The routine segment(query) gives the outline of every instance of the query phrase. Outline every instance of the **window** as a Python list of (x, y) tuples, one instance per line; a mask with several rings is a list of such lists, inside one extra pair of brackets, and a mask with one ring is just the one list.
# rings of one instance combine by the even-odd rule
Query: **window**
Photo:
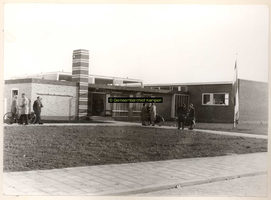
[[(129, 108), (129, 104), (127, 103), (113, 103), (113, 117), (128, 117)], [(129, 97), (128, 95), (126, 96), (127, 95), (118, 94), (114, 94), (111, 96), (116, 97)]]
[(63, 74), (59, 74), (59, 81), (72, 81), (72, 76)]
[(187, 86), (178, 86), (178, 91), (187, 92)]
[(205, 93), (204, 95), (203, 93), (202, 100), (202, 104), (205, 105), (217, 105), (221, 106), (225, 105), (229, 105), (229, 94), (227, 93)]
[[(143, 104), (144, 103), (132, 103), (132, 116), (135, 117), (140, 117), (141, 115), (141, 111)], [(140, 97), (144, 98), (144, 96), (139, 92), (133, 97), (140, 98)]]
[(173, 87), (171, 86), (163, 86), (165, 87), (160, 87), (161, 90), (173, 90)]
[(12, 89), (11, 94), (11, 99), (13, 99), (15, 95), (16, 95), (20, 94), (18, 93), (18, 89)]

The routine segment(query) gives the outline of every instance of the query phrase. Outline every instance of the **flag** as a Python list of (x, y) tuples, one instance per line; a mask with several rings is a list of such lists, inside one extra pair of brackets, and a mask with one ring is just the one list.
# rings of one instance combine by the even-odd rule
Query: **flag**
[(235, 63), (234, 73), (233, 90), (233, 95), (232, 93), (233, 97), (234, 111), (234, 127), (235, 129), (237, 122), (238, 124), (239, 116), (239, 93), (238, 88), (239, 90), (238, 72), (237, 65), (237, 60)]

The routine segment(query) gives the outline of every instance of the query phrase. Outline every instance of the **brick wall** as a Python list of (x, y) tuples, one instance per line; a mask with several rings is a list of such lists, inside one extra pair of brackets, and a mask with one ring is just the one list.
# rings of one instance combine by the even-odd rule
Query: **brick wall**
[(89, 51), (83, 49), (73, 50), (73, 55), (72, 74), (72, 81), (75, 82), (79, 82), (79, 86), (78, 84), (79, 90), (78, 106), (77, 110), (79, 117), (85, 118), (89, 114), (88, 109), (88, 88), (89, 60)]
[[(196, 117), (196, 121), (199, 122), (205, 122), (226, 123), (232, 123), (234, 114), (233, 113), (233, 105), (231, 100), (232, 90), (232, 84), (211, 84), (209, 85), (188, 85), (188, 90), (190, 97), (190, 103), (193, 103), (195, 108)], [(229, 104), (228, 106), (206, 105), (202, 105), (202, 94), (205, 93), (229, 93)]]
[[(10, 112), (11, 108), (12, 98), (12, 91), (13, 89), (17, 89), (19, 93), (18, 92), (18, 97), (19, 105), (20, 105), (22, 101), (21, 94), (24, 93), (25, 93), (27, 98), (30, 100), (31, 100), (32, 94), (32, 84), (30, 83), (18, 84), (20, 83), (15, 83), (11, 84), (8, 84), (4, 85), (4, 98), (6, 98), (6, 111), (9, 112)], [(32, 102), (33, 101), (29, 102), (32, 103)]]
[(76, 83), (70, 83), (37, 79), (26, 79), (19, 81), (21, 80), (7, 81), (4, 87), (4, 98), (7, 98), (7, 110), (10, 111), (11, 101), (11, 92), (12, 88), (19, 88), (19, 104), (21, 101), (21, 94), (25, 93), (28, 99), (31, 101), (30, 110), (33, 110), (33, 104), (37, 97), (38, 96), (42, 96), (42, 100), (43, 104), (42, 113), (41, 112), (42, 119), (59, 120), (65, 120), (74, 119), (77, 114), (77, 92), (78, 94)]
[(44, 107), (42, 109), (42, 118), (45, 119), (60, 119), (64, 120), (71, 119), (75, 119), (76, 112), (76, 108), (77, 96), (76, 87), (59, 85), (42, 84), (34, 83), (32, 86), (32, 91), (33, 101), (35, 100), (37, 96), (42, 96), (42, 102)]
[(268, 121), (268, 83), (252, 81), (240, 79), (239, 82), (239, 96), (240, 102), (239, 100), (240, 105), (239, 110), (240, 114), (239, 119), (239, 123), (257, 123), (264, 122), (264, 123)]

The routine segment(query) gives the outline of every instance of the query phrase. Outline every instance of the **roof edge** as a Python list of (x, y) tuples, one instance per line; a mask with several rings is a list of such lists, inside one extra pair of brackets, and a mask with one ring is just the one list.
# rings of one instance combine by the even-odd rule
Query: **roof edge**
[(164, 83), (160, 84), (144, 84), (144, 86), (158, 86), (156, 87), (163, 86), (180, 86), (195, 85), (209, 85), (220, 84), (218, 85), (225, 84), (233, 84), (233, 82), (229, 81), (224, 81), (222, 82), (202, 82), (186, 83), (166, 83), (162, 84)]

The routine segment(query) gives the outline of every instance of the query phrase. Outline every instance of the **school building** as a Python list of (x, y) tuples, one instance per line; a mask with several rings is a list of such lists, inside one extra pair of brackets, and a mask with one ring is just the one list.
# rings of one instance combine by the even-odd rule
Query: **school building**
[[(14, 77), (9, 80), (5, 80), (4, 89), (4, 112), (10, 111), (11, 102), (14, 95), (19, 95), (19, 104), (21, 94), (25, 93), (30, 102), (32, 111), (32, 106), (37, 96), (42, 96), (42, 101), (44, 106), (42, 110), (42, 118), (45, 120), (78, 120), (95, 116), (99, 116), (104, 117), (109, 116), (116, 120), (131, 121), (139, 121), (142, 103), (108, 103), (108, 97), (163, 97), (163, 103), (157, 103), (157, 113), (165, 118), (165, 120), (170, 120), (176, 117), (176, 110), (183, 103), (187, 105), (193, 103), (196, 110), (196, 122), (232, 123), (234, 119), (234, 106), (232, 101), (233, 93), (233, 82), (199, 83), (154, 84), (143, 85), (142, 80), (137, 79), (103, 76), (89, 74), (89, 54), (88, 50), (81, 49), (73, 51), (73, 55), (72, 72), (58, 72), (44, 73)], [(239, 79), (238, 90), (239, 88), (239, 123), (267, 123), (268, 119), (268, 83)]]

